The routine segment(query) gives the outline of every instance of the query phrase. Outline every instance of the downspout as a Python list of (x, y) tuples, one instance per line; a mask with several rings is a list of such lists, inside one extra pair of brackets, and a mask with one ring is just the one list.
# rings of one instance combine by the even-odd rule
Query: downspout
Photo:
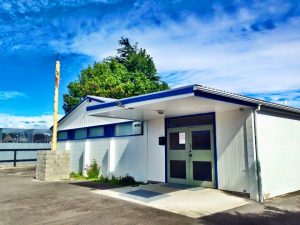
[(256, 172), (257, 178), (258, 196), (258, 200), (259, 202), (263, 202), (262, 184), (261, 179), (261, 170), (259, 156), (258, 151), (258, 145), (257, 128), (257, 112), (261, 110), (261, 105), (259, 104), (257, 108), (254, 111), (254, 128), (255, 146), (256, 164)]

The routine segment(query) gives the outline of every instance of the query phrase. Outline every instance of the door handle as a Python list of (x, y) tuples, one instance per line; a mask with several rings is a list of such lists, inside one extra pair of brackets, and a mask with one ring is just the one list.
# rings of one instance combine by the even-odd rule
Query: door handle
[(189, 157), (192, 157), (192, 154), (190, 152)]

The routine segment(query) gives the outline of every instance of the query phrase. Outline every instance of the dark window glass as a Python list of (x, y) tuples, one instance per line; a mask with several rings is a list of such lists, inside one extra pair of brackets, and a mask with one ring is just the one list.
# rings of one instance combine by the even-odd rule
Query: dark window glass
[(195, 180), (208, 181), (212, 181), (212, 175), (211, 162), (197, 161), (193, 161), (193, 179)]
[(75, 129), (75, 134), (74, 139), (78, 140), (79, 139), (83, 139), (87, 138), (87, 129), (77, 129), (76, 131)]
[(210, 131), (208, 130), (204, 131), (192, 131), (192, 149), (195, 150), (210, 150), (211, 148), (211, 144)]
[(168, 120), (167, 125), (168, 128), (183, 127), (194, 126), (205, 125), (209, 125), (214, 123), (214, 118), (213, 114), (206, 114), (208, 115), (203, 115), (187, 117), (170, 119)]
[(67, 131), (59, 131), (57, 136), (58, 140), (66, 140), (68, 137), (68, 135)]
[(93, 128), (89, 128), (89, 137), (100, 137), (104, 136), (104, 127), (91, 127)]
[(182, 160), (170, 160), (170, 177), (173, 178), (186, 179), (186, 161)]
[(170, 133), (170, 150), (185, 150), (185, 132), (172, 132), (174, 133)]

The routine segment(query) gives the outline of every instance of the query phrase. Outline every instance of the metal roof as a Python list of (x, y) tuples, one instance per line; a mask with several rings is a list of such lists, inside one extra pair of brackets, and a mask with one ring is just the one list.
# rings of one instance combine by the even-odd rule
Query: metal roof
[(108, 102), (100, 103), (100, 104), (87, 107), (87, 111), (90, 111), (104, 108), (108, 108), (132, 103), (141, 102), (169, 97), (186, 94), (190, 94), (194, 93), (195, 96), (206, 98), (238, 104), (250, 106), (254, 107), (259, 106), (295, 113), (300, 114), (300, 109), (293, 107), (271, 102), (266, 101), (261, 99), (250, 97), (235, 93), (224, 91), (217, 89), (200, 85), (195, 84), (193, 85), (171, 89), (163, 91), (146, 94), (127, 98), (125, 98)]
[(259, 105), (277, 109), (293, 112), (298, 113), (300, 114), (300, 109), (298, 108), (285, 105), (272, 102), (266, 101), (262, 99), (250, 97), (235, 93), (224, 91), (217, 89), (200, 85), (195, 85), (194, 88), (194, 90), (198, 91), (202, 91), (207, 93), (214, 94), (220, 96), (228, 97), (234, 99), (240, 100)]

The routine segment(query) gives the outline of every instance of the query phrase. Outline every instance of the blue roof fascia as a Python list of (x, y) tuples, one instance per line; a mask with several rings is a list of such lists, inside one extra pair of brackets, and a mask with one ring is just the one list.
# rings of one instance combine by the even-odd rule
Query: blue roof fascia
[(227, 102), (229, 103), (241, 105), (252, 107), (257, 107), (258, 105), (259, 104), (248, 102), (249, 101), (244, 101), (239, 99), (231, 98), (233, 97), (221, 96), (216, 94), (204, 92), (197, 90), (195, 90), (195, 96), (211, 99), (219, 101)]
[(92, 97), (91, 96), (87, 96), (84, 98), (89, 98), (87, 99), (92, 100), (100, 103), (104, 103), (105, 101), (100, 100)]
[(168, 90), (149, 94), (143, 95), (122, 99), (115, 101), (92, 106), (88, 106), (86, 110), (89, 111), (106, 108), (114, 107), (120, 104), (123, 105), (151, 100), (152, 100), (169, 97), (180, 95), (193, 93), (195, 85), (191, 85), (185, 87), (173, 89)]

